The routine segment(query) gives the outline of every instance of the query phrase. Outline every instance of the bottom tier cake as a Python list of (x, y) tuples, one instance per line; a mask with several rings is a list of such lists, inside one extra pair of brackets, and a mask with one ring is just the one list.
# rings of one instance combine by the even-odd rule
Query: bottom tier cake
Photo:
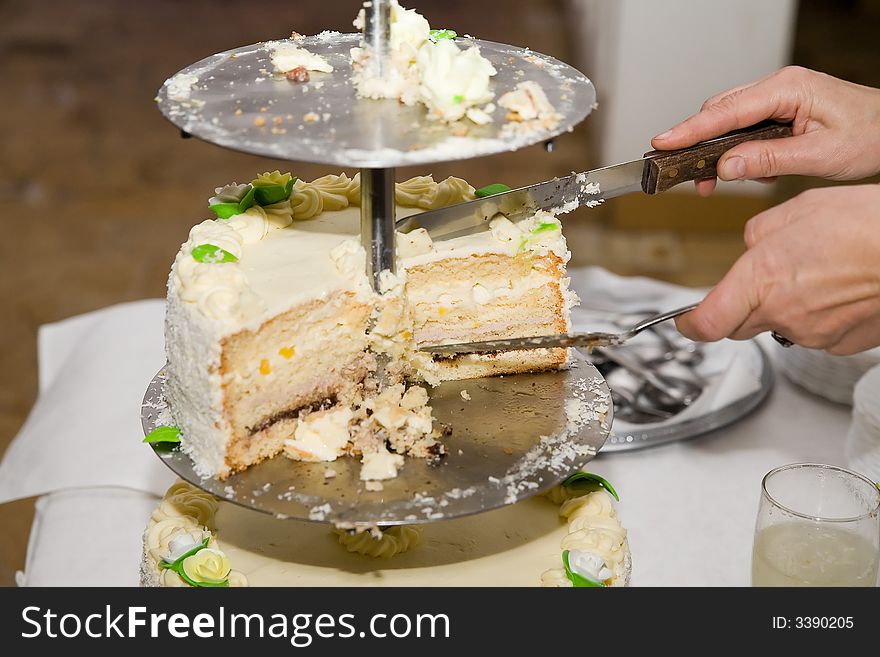
[(181, 480), (172, 486), (152, 514), (144, 534), (141, 585), (150, 586), (528, 586), (582, 587), (627, 586), (631, 571), (631, 552), (614, 506), (616, 492), (600, 478), (580, 472), (545, 495), (483, 514), (419, 526), (408, 526), (352, 532), (330, 528), (323, 524), (278, 519), (225, 502)]

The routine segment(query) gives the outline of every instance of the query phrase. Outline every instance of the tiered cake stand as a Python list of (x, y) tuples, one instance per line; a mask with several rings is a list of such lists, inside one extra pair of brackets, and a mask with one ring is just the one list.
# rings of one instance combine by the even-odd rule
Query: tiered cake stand
[[(161, 112), (184, 133), (227, 148), (275, 158), (361, 168), (361, 240), (368, 254), (368, 274), (376, 287), (379, 271), (395, 269), (395, 167), (471, 158), (509, 151), (544, 142), (573, 129), (595, 106), (595, 88), (583, 74), (551, 57), (509, 45), (458, 37), (460, 46), (477, 45), (498, 71), (492, 80), (496, 98), (527, 79), (539, 83), (562, 118), (551, 129), (505, 130), (504, 110), (496, 110), (494, 121), (482, 127), (469, 122), (450, 125), (428, 119), (423, 106), (407, 107), (393, 100), (364, 100), (356, 97), (349, 50), (365, 41), (375, 66), (382, 66), (387, 51), (390, 7), (386, 0), (367, 2), (365, 35), (329, 33), (298, 39), (296, 44), (324, 57), (334, 68), (332, 73), (312, 73), (309, 83), (295, 84), (272, 73), (271, 42), (237, 48), (200, 60), (166, 81), (156, 98)], [(449, 454), (435, 467), (419, 459), (408, 459), (397, 478), (386, 482), (381, 492), (367, 492), (358, 478), (360, 464), (346, 457), (331, 464), (337, 476), (325, 479), (326, 464), (300, 463), (279, 456), (220, 482), (198, 478), (184, 452), (156, 447), (157, 454), (182, 478), (228, 501), (282, 517), (335, 523), (388, 525), (418, 523), (477, 513), (515, 502), (548, 489), (590, 460), (608, 437), (612, 415), (609, 391), (597, 369), (578, 357), (571, 370), (449, 382), (428, 391), (436, 419), (454, 429), (445, 441)], [(161, 371), (149, 386), (141, 413), (147, 433), (162, 421), (164, 376)], [(471, 401), (463, 401), (461, 390), (467, 390)]]

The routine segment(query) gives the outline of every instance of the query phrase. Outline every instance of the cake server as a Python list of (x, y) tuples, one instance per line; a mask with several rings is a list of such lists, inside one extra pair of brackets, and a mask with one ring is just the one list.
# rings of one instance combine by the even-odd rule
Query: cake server
[(541, 210), (552, 211), (556, 214), (567, 213), (583, 205), (592, 207), (612, 198), (635, 192), (651, 194), (665, 191), (683, 182), (716, 177), (716, 165), (722, 154), (739, 144), (748, 141), (786, 137), (792, 135), (791, 125), (769, 121), (682, 149), (670, 151), (650, 151), (638, 160), (559, 178), (436, 210), (410, 216), (397, 221), (397, 230), (405, 232), (424, 227), (434, 239), (455, 237), (482, 231), (488, 228), (489, 221), (500, 214), (514, 220)]
[(657, 324), (694, 310), (699, 304), (693, 304), (647, 318), (621, 333), (596, 332), (576, 333), (526, 337), (419, 347), (420, 350), (442, 356), (453, 356), (459, 354), (473, 354), (542, 348), (577, 347), (590, 348), (621, 345), (644, 330)]

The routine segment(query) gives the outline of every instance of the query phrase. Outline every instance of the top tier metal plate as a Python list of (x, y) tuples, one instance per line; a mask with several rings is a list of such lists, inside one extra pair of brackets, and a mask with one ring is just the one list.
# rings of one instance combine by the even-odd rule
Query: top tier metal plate
[(162, 114), (184, 132), (220, 146), (268, 157), (360, 168), (387, 168), (463, 159), (516, 150), (569, 131), (592, 111), (597, 100), (592, 82), (576, 69), (551, 57), (513, 46), (468, 38), (455, 39), (464, 48), (476, 44), (499, 72), (491, 80), (496, 99), (526, 79), (538, 82), (561, 117), (552, 130), (506, 131), (505, 109), (496, 108), (493, 123), (480, 127), (467, 120), (450, 125), (429, 119), (423, 105), (408, 107), (394, 100), (358, 100), (351, 77), (350, 49), (360, 44), (361, 34), (324, 33), (298, 40), (296, 44), (326, 58), (335, 70), (331, 73), (310, 72), (309, 84), (294, 83), (274, 74), (270, 54), (273, 41), (245, 46), (207, 57), (169, 78), (158, 92), (157, 101)]
[[(199, 478), (188, 455), (176, 448), (154, 445), (157, 455), (180, 477), (218, 497), (277, 517), (347, 525), (363, 524), (384, 526), (423, 523), (478, 513), (511, 504), (549, 489), (590, 461), (606, 441), (612, 421), (611, 395), (600, 373), (577, 353), (572, 368), (567, 370), (446, 382), (429, 390), (429, 401), (436, 419), (452, 428), (452, 434), (442, 439), (449, 453), (437, 466), (417, 458), (407, 458), (397, 478), (385, 481), (383, 491), (369, 492), (359, 478), (361, 463), (352, 457), (342, 457), (331, 463), (304, 463), (277, 456), (231, 476), (225, 481)], [(160, 372), (148, 387), (141, 410), (143, 429), (148, 434), (165, 418), (164, 372)], [(336, 476), (326, 477), (329, 468)]]

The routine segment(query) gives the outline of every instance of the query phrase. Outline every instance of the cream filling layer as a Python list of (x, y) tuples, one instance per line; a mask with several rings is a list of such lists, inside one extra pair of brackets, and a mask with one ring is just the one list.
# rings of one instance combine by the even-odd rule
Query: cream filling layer
[(492, 303), (512, 303), (534, 290), (556, 283), (559, 279), (533, 270), (526, 276), (513, 279), (501, 279), (497, 277), (492, 280), (483, 279), (479, 282), (465, 281), (448, 278), (436, 284), (421, 286), (407, 295), (410, 304), (424, 304), (430, 306), (439, 306), (444, 308), (461, 307), (469, 308), (479, 312), (482, 306)]

